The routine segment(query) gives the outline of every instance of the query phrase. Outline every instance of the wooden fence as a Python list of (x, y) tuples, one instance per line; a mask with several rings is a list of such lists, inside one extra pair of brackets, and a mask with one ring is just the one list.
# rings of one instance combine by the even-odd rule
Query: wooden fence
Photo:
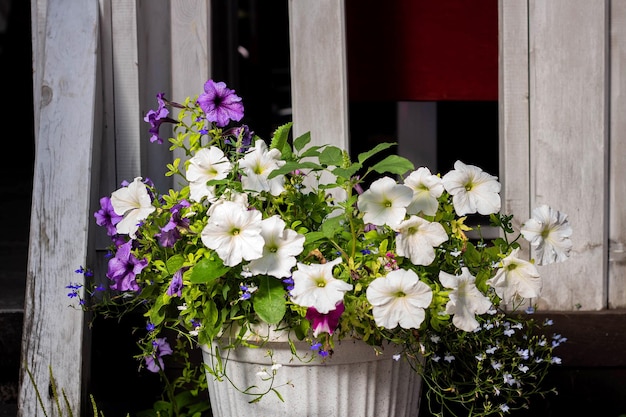
[[(32, 0), (36, 150), (27, 291), (26, 295), (19, 416), (43, 416), (26, 372), (30, 369), (49, 409), (53, 409), (48, 393), (50, 366), (72, 404), (84, 403), (85, 365), (89, 360), (89, 342), (82, 312), (68, 307), (66, 285), (76, 278), (73, 271), (80, 265), (91, 265), (100, 243), (92, 228), (92, 215), (99, 196), (109, 193), (121, 180), (144, 174), (159, 179), (168, 153), (150, 146), (142, 121), (144, 113), (154, 106), (155, 92), (166, 91), (171, 98), (196, 94), (211, 74), (212, 42), (210, 0)], [(572, 259), (565, 264), (541, 267), (545, 290), (539, 306), (548, 310), (597, 311), (626, 307), (626, 283), (624, 245), (626, 241), (626, 184), (624, 180), (626, 155), (626, 72), (626, 3), (606, 0), (499, 0), (500, 81), (500, 175), (503, 186), (504, 209), (525, 220), (534, 206), (546, 203), (568, 213), (574, 230)], [(344, 0), (289, 0), (292, 107), (295, 134), (311, 131), (314, 141), (348, 147), (349, 139)]]

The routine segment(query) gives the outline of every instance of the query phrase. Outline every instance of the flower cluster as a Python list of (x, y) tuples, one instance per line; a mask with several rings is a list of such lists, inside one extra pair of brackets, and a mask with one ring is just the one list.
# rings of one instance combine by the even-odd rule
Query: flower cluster
[[(547, 343), (526, 326), (533, 320), (503, 316), (541, 293), (542, 281), (536, 265), (562, 261), (569, 256), (571, 229), (565, 215), (546, 206), (539, 207), (516, 234), (510, 216), (501, 214), (500, 184), (496, 177), (458, 160), (446, 175), (435, 174), (396, 155), (383, 156), (393, 144), (384, 143), (353, 158), (346, 151), (331, 145), (311, 146), (309, 133), (292, 139), (289, 124), (277, 128), (270, 142), (259, 138), (247, 125), (236, 125), (244, 116), (243, 100), (223, 83), (208, 80), (201, 95), (178, 104), (157, 94), (158, 108), (147, 113), (152, 142), (163, 143), (162, 124), (172, 124), (171, 149), (182, 149), (188, 158), (168, 164), (166, 175), (182, 179), (180, 187), (160, 193), (148, 178), (136, 177), (100, 201), (101, 207), (94, 217), (112, 239), (107, 275), (113, 295), (98, 303), (140, 309), (149, 324), (144, 339), (146, 368), (155, 371), (163, 370), (162, 356), (173, 353), (163, 334), (173, 328), (193, 343), (207, 344), (224, 334), (237, 334), (237, 344), (245, 343), (246, 333), (261, 323), (288, 330), (294, 339), (307, 340), (322, 357), (329, 355), (340, 338), (358, 338), (375, 347), (390, 342), (405, 348), (406, 356), (415, 358), (416, 367), (428, 371), (453, 362), (461, 350), (475, 356), (476, 384), (484, 384), (483, 373), (506, 369), (510, 379), (489, 383), (490, 395), (503, 392), (500, 411), (512, 405), (513, 387), (522, 399), (533, 359), (545, 364), (555, 360), (540, 347)], [(478, 226), (476, 238), (468, 239), (468, 215), (483, 216), (502, 232), (492, 241), (483, 240)], [(520, 237), (529, 241), (537, 258), (536, 264), (521, 257)], [(511, 336), (525, 331), (531, 347), (512, 343)], [(449, 389), (438, 378), (449, 374), (433, 372), (433, 388)], [(496, 355), (506, 350), (515, 360), (508, 362)], [(170, 108), (179, 110), (175, 120), (170, 115)]]

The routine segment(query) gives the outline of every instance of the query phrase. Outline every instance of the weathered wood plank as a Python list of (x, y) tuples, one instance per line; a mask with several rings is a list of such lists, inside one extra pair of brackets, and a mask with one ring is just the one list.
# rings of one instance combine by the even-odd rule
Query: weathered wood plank
[[(73, 280), (80, 281), (73, 272), (81, 264), (86, 265), (88, 254), (88, 216), (91, 188), (92, 152), (94, 141), (94, 110), (97, 94), (96, 84), (97, 62), (98, 17), (97, 2), (80, 0), (69, 1), (49, 0), (47, 6), (45, 39), (37, 39), (37, 45), (43, 45), (43, 53), (35, 58), (44, 60), (35, 66), (42, 69), (41, 85), (36, 86), (41, 95), (38, 130), (35, 160), (28, 269), (25, 302), (21, 379), (18, 416), (58, 416), (53, 400), (47, 395), (50, 383), (49, 370), (51, 366), (58, 386), (64, 390), (70, 404), (74, 406), (74, 415), (80, 415), (83, 344), (83, 314), (81, 310), (69, 308), (66, 286)], [(32, 371), (37, 386), (41, 392), (47, 414), (39, 406), (34, 388), (29, 379), (28, 370)]]
[(609, 221), (609, 259), (608, 284), (609, 298), (608, 302), (610, 308), (621, 308), (626, 307), (626, 207), (624, 203), (626, 198), (626, 134), (626, 3), (613, 1), (611, 7), (610, 27), (611, 32), (610, 47), (611, 76), (610, 87), (610, 145), (609, 178), (610, 183), (609, 196), (610, 200)]
[[(182, 100), (188, 96), (192, 97), (202, 93), (204, 84), (211, 76), (212, 57), (210, 53), (212, 40), (210, 20), (211, 14), (211, 2), (202, 0), (172, 0), (170, 5), (171, 15), (171, 38), (172, 100)], [(185, 159), (184, 151), (178, 149), (173, 152), (175, 157)], [(173, 110), (173, 117), (177, 117), (177, 112)]]
[(500, 145), (499, 149), (500, 169), (500, 180), (502, 184), (503, 212), (516, 214), (516, 227), (518, 231), (522, 222), (529, 218), (530, 170), (528, 155), (530, 147), (529, 114), (529, 96), (528, 73), (529, 69), (528, 44), (528, 2), (514, 2), (499, 0), (499, 115)]
[[(607, 294), (606, 267), (607, 183), (608, 118), (607, 97), (608, 86), (607, 49), (609, 39), (607, 30), (608, 2), (604, 0), (562, 0), (540, 1), (529, 1), (530, 91), (530, 177), (531, 207), (547, 204), (568, 214), (574, 232), (572, 257), (568, 262), (541, 267), (540, 272), (544, 278), (544, 292), (539, 306), (562, 310), (594, 310), (606, 307)], [(523, 152), (519, 157), (527, 158)]]
[[(165, 142), (161, 145), (150, 142), (149, 125), (142, 119), (149, 110), (157, 108), (157, 102), (156, 95), (161, 92), (166, 93), (167, 98), (171, 98), (172, 73), (171, 68), (171, 46), (173, 42), (170, 26), (170, 0), (139, 0), (137, 4), (137, 13), (139, 86), (139, 106), (140, 110), (139, 131), (140, 149), (146, 164), (141, 166), (141, 175), (150, 178), (159, 190), (166, 190), (172, 186), (172, 177), (165, 177), (165, 165), (172, 162), (172, 156), (169, 150), (169, 143)], [(168, 137), (171, 132), (170, 125), (166, 124), (161, 130), (164, 136)], [(184, 26), (179, 30), (184, 30), (188, 28)]]
[(134, 177), (142, 175), (141, 144), (141, 134), (140, 125), (142, 118), (139, 103), (139, 71), (137, 33), (137, 21), (136, 0), (111, 0), (111, 21), (113, 88), (114, 94), (113, 98), (115, 118), (116, 168), (118, 182), (125, 180), (131, 181)]
[(33, 76), (34, 132), (38, 132), (39, 116), (39, 104), (41, 101), (41, 93), (40, 89), (42, 84), (43, 74), (43, 56), (44, 52), (46, 23), (47, 0), (33, 0), (31, 3), (31, 34), (33, 65)]
[(313, 2), (306, 0), (289, 0), (291, 79), (294, 132), (296, 136), (311, 131), (312, 145), (331, 144), (348, 150), (348, 110), (344, 0), (322, 0)]

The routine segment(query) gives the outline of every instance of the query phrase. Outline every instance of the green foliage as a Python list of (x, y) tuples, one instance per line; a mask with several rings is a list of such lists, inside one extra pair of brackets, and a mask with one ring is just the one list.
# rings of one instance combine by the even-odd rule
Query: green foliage
[[(429, 175), (430, 181), (439, 182), (440, 187), (405, 183), (415, 168), (411, 161), (397, 155), (382, 156), (395, 144), (382, 143), (352, 159), (347, 151), (331, 145), (310, 146), (309, 132), (290, 141), (292, 123), (276, 128), (269, 146), (256, 135), (252, 144), (245, 143), (243, 127), (223, 127), (209, 121), (196, 100), (189, 98), (182, 104), (170, 103), (180, 110), (170, 148), (179, 150), (192, 159), (170, 163), (166, 175), (182, 177), (180, 189), (162, 193), (149, 183), (138, 184), (149, 203), (134, 236), (112, 236), (111, 253), (117, 252), (120, 240), (131, 243), (132, 271), (121, 271), (137, 288), (109, 293), (85, 303), (84, 308), (120, 316), (132, 311), (145, 315), (148, 329), (138, 329), (141, 365), (159, 358), (157, 350), (165, 334), (173, 335), (172, 357), (182, 361), (184, 373), (171, 381), (160, 368), (165, 395), (146, 416), (190, 417), (204, 411), (196, 393), (206, 386), (205, 371), (220, 380), (227, 380), (221, 356), (225, 352), (216, 350), (214, 363), (206, 369), (187, 360), (189, 351), (230, 336), (228, 349), (249, 345), (248, 336), (261, 327), (274, 326), (329, 353), (341, 338), (360, 338), (376, 348), (389, 341), (403, 348), (418, 372), (428, 373), (425, 379), (431, 389), (433, 402), (471, 404), (472, 416), (493, 411), (491, 399), (479, 403), (470, 399), (491, 398), (496, 387), (510, 406), (525, 395), (543, 391), (539, 386), (550, 363), (547, 359), (523, 373), (507, 368), (516, 381), (525, 381), (518, 389), (507, 389), (483, 362), (467, 367), (456, 367), (490, 346), (499, 345), (513, 367), (522, 364), (513, 360), (521, 341), (504, 334), (483, 309), (476, 313), (466, 306), (467, 315), (495, 325), (490, 331), (468, 332), (454, 320), (464, 311), (450, 311), (457, 299), (475, 288), (491, 313), (520, 305), (504, 306), (493, 282), (504, 261), (518, 246), (511, 216), (497, 213), (488, 217), (501, 236), (490, 242), (482, 238), (480, 226), (475, 229), (479, 237), (470, 240), (466, 233), (473, 229), (465, 215), (458, 215), (458, 196), (444, 186), (440, 175)], [(298, 305), (290, 287), (289, 274), (312, 265), (321, 268), (332, 261), (329, 281), (340, 280), (346, 289), (335, 303), (343, 302), (344, 311), (336, 328), (318, 334), (307, 314), (314, 305)], [(390, 304), (379, 314), (367, 291), (398, 269), (420, 280), (411, 287), (391, 290), (385, 297), (398, 301), (419, 285), (433, 298), (427, 306), (414, 307), (410, 301), (401, 301), (420, 321), (405, 328), (399, 321), (386, 327)], [(255, 267), (253, 262), (276, 253), (288, 234), (298, 234), (298, 253), (269, 259), (276, 265), (287, 264), (287, 271), (269, 272), (270, 267)], [(215, 213), (226, 206), (258, 218), (252, 239), (241, 224), (227, 214)], [(546, 356), (531, 320), (506, 319), (524, 327), (536, 353)], [(398, 208), (400, 219), (366, 220), (366, 216), (393, 209), (397, 195), (405, 196), (403, 206)], [(447, 287), (440, 275), (458, 277), (466, 273), (471, 277), (462, 288)], [(431, 362), (442, 346), (459, 357), (450, 368), (445, 361)], [(285, 224), (274, 237), (265, 236), (264, 226), (276, 216)], [(381, 179), (381, 201), (373, 201), (374, 191), (362, 188)], [(261, 393), (242, 387), (256, 401), (271, 391), (280, 397), (276, 386)], [(312, 289), (330, 286), (325, 277), (313, 277)], [(436, 208), (407, 208), (425, 197)], [(207, 176), (198, 181), (184, 177), (194, 168)], [(468, 191), (476, 186), (474, 174), (465, 186), (455, 188)], [(244, 250), (232, 243), (237, 238), (246, 243)], [(429, 342), (434, 336), (443, 341), (438, 345)], [(416, 245), (423, 253), (411, 253)], [(477, 209), (460, 210), (475, 214)]]

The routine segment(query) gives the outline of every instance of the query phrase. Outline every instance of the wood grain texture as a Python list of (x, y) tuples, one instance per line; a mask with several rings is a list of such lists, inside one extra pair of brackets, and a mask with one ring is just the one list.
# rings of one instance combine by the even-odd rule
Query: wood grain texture
[(36, 64), (43, 72), (40, 84), (37, 88), (42, 92), (37, 135), (30, 233), (30, 242), (25, 304), (21, 380), (18, 415), (22, 417), (44, 416), (44, 412), (38, 404), (33, 386), (30, 381), (26, 370), (32, 371), (49, 416), (56, 416), (51, 398), (47, 395), (50, 382), (49, 371), (51, 367), (59, 387), (63, 387), (76, 416), (80, 414), (82, 380), (83, 332), (83, 312), (79, 309), (69, 308), (66, 285), (76, 277), (75, 271), (88, 257), (88, 217), (91, 186), (92, 153), (96, 89), (98, 22), (98, 2), (49, 0), (47, 6), (45, 40), (38, 40), (36, 44), (44, 46), (43, 61)]
[(609, 297), (608, 303), (610, 308), (626, 308), (626, 204), (626, 139), (626, 3), (613, 1), (611, 5), (611, 17), (610, 60), (611, 64), (610, 97), (610, 130), (609, 189), (609, 243), (608, 287)]
[(607, 165), (609, 127), (608, 122), (608, 2), (603, 0), (583, 1), (554, 0), (549, 2), (537, 0), (526, 2), (500, 2), (500, 36), (501, 152), (501, 174), (503, 178), (503, 208), (519, 217), (517, 227), (528, 218), (532, 208), (545, 204), (568, 214), (574, 232), (572, 258), (564, 263), (538, 267), (545, 283), (542, 298), (537, 300), (540, 307), (557, 310), (597, 310), (607, 307), (606, 235), (608, 206)]
[[(171, 18), (171, 38), (172, 99), (181, 101), (187, 97), (194, 97), (202, 93), (204, 85), (211, 75), (211, 59), (210, 47), (212, 38), (210, 19), (211, 3), (203, 0), (172, 0), (170, 4)], [(186, 158), (184, 151), (178, 149), (173, 151), (173, 156), (182, 160)], [(177, 117), (177, 110), (172, 108), (173, 118)]]
[(289, 0), (292, 106), (293, 110), (294, 136), (311, 131), (311, 143), (316, 145), (331, 144), (348, 150), (348, 110), (344, 5), (343, 0), (322, 0), (313, 2), (306, 0)]
[(115, 121), (116, 167), (118, 183), (124, 180), (131, 182), (136, 177), (142, 175), (141, 167), (147, 163), (141, 160), (141, 133), (140, 126), (142, 118), (139, 102), (139, 71), (137, 33), (137, 9), (135, 0), (111, 0), (111, 27), (112, 51), (113, 97)]

